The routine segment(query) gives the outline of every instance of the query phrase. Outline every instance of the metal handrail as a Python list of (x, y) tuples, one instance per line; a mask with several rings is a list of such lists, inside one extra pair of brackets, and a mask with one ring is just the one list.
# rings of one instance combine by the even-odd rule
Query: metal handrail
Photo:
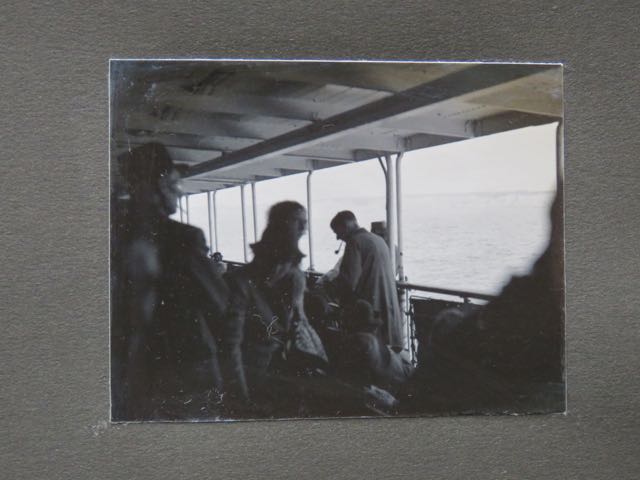
[[(489, 301), (495, 298), (495, 295), (491, 295), (482, 293), (436, 287), (427, 286), (403, 282), (397, 282), (397, 287), (404, 290), (410, 290), (449, 295), (464, 298), (472, 298)], [(318, 277), (322, 276), (322, 273), (309, 270), (304, 273)], [(225, 262), (234, 265), (241, 266), (246, 264), (242, 262), (232, 261), (225, 261)]]
[(402, 282), (397, 282), (397, 287), (406, 290), (412, 290), (456, 296), (464, 298), (474, 298), (484, 300), (491, 300), (495, 298), (495, 296), (491, 295), (473, 292), (441, 288), (437, 287), (426, 286)]

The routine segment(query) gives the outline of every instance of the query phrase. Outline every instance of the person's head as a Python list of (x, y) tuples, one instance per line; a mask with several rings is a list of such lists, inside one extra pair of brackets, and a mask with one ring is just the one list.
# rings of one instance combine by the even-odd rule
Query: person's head
[(300, 203), (293, 201), (285, 201), (273, 205), (269, 211), (268, 218), (268, 223), (259, 242), (253, 243), (251, 247), (254, 253), (254, 258), (262, 267), (270, 271), (284, 272), (283, 267), (288, 266), (297, 267), (304, 256), (298, 246), (298, 242), (306, 230), (307, 224), (306, 210)]
[(387, 233), (386, 222), (382, 221), (371, 222), (371, 233), (375, 234), (381, 237), (386, 240), (387, 238)]
[(283, 201), (272, 206), (269, 211), (268, 218), (268, 226), (270, 226), (281, 229), (286, 232), (297, 240), (306, 232), (307, 226), (307, 215), (305, 207), (299, 203), (294, 201)]
[(166, 147), (159, 143), (149, 143), (130, 150), (121, 155), (118, 159), (121, 171), (131, 198), (133, 202), (139, 205), (143, 205), (156, 210), (163, 215), (170, 215), (176, 212), (178, 199), (181, 194), (180, 174), (178, 168), (173, 162)]
[(382, 324), (382, 321), (376, 316), (370, 303), (364, 300), (360, 299), (355, 302), (355, 303), (347, 312), (351, 319), (348, 323), (348, 330), (353, 333), (358, 332), (374, 333)]
[(336, 239), (344, 241), (351, 233), (359, 228), (356, 217), (352, 211), (342, 211), (337, 214), (334, 217), (331, 221), (330, 226), (336, 235)]
[(214, 252), (212, 255), (212, 259), (216, 262), (222, 262), (223, 257), (221, 253), (219, 252)]

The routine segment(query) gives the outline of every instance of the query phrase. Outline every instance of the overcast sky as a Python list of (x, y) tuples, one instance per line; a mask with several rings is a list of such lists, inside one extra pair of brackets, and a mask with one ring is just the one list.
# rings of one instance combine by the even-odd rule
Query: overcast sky
[[(482, 192), (546, 192), (555, 190), (556, 162), (556, 124), (533, 127), (444, 145), (407, 153), (404, 158), (402, 167), (403, 195), (438, 194), (458, 194)], [(335, 211), (323, 212), (323, 205), (329, 199), (344, 198), (344, 209), (353, 208), (354, 202), (349, 200), (369, 198), (371, 203), (380, 205), (380, 215), (367, 221), (384, 219), (384, 203), (385, 187), (384, 176), (377, 160), (315, 171), (313, 175), (314, 228), (328, 229), (328, 222)], [(257, 198), (258, 238), (265, 226), (268, 208), (280, 200), (295, 200), (306, 206), (306, 173), (256, 183)], [(242, 234), (239, 187), (219, 191), (217, 195), (218, 223), (225, 250), (240, 251)], [(208, 234), (206, 195), (193, 195), (190, 199), (190, 223), (200, 226)], [(253, 219), (251, 213), (251, 188), (245, 188), (245, 195), (249, 241), (253, 241)], [(240, 254), (235, 252), (236, 260)]]
[[(403, 191), (405, 195), (425, 194), (526, 191), (531, 192), (555, 190), (556, 124), (532, 127), (406, 153), (403, 160), (402, 175)], [(328, 196), (339, 197), (366, 197), (384, 195), (384, 176), (377, 160), (316, 171), (313, 175), (313, 199), (320, 199)], [(259, 203), (265, 202), (270, 204), (285, 198), (306, 199), (306, 174), (258, 183)]]

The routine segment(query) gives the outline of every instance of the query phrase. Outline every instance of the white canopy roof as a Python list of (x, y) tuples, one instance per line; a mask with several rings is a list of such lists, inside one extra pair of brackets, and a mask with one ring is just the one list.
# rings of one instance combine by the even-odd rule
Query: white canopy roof
[(375, 158), (387, 154), (413, 150), (529, 126), (555, 122), (562, 116), (561, 69), (560, 65), (520, 64), (319, 62), (140, 61), (111, 61), (111, 117), (112, 153), (116, 155), (129, 148), (152, 141), (165, 143), (176, 162), (188, 165), (184, 189), (189, 193), (215, 190), (286, 175)]

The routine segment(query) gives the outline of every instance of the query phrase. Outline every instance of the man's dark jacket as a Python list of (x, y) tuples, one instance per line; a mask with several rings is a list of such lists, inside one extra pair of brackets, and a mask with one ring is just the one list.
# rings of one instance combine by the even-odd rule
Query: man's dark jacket
[(215, 334), (219, 321), (227, 307), (228, 291), (225, 283), (215, 271), (206, 254), (207, 249), (203, 233), (200, 229), (165, 218), (156, 218), (151, 220), (127, 221), (114, 227), (112, 267), (112, 390), (115, 419), (129, 420), (175, 418), (206, 415), (212, 396), (222, 388), (218, 362)]

